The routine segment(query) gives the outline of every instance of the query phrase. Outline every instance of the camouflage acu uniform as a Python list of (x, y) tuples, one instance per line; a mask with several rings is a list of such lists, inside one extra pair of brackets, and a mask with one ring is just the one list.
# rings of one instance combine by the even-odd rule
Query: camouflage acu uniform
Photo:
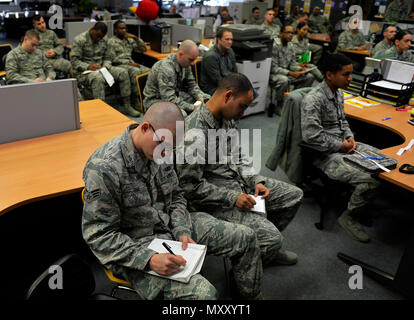
[[(313, 52), (312, 53), (312, 56), (311, 61), (313, 61), (316, 63), (319, 61), (322, 55), (322, 47), (318, 45), (310, 44), (308, 38), (303, 38), (300, 42), (298, 39), (296, 35), (295, 35), (292, 40), (291, 42), (293, 46), (296, 57), (296, 61), (298, 60), (300, 56), (309, 51)], [(312, 71), (311, 72), (315, 79), (319, 81), (323, 81), (323, 76), (319, 69), (316, 69)], [(310, 63), (309, 63), (305, 66), (309, 68), (315, 67), (315, 65)]]
[(48, 58), (49, 62), (53, 67), (57, 71), (61, 71), (70, 74), (72, 67), (70, 61), (60, 57), (64, 50), (63, 44), (59, 39), (56, 34), (53, 30), (46, 30), (45, 32), (41, 32), (35, 29), (35, 30), (39, 36), (40, 40), (38, 49), (45, 53), (52, 48), (56, 53), (55, 57)]
[(262, 18), (255, 19), (253, 16), (250, 16), (245, 23), (247, 24), (256, 25), (262, 25), (262, 24), (264, 21), (264, 19)]
[[(203, 150), (194, 164), (188, 163), (178, 164), (177, 168), (180, 179), (180, 184), (183, 188), (190, 205), (196, 210), (202, 210), (207, 212), (219, 219), (226, 221), (244, 225), (254, 230), (260, 247), (263, 264), (271, 263), (281, 248), (283, 238), (281, 232), (293, 218), (299, 206), (303, 194), (300, 189), (287, 183), (254, 174), (251, 161), (242, 154), (240, 160), (238, 154), (240, 148), (233, 148), (229, 142), (232, 138), (231, 134), (236, 132), (237, 128), (234, 120), (216, 120), (206, 105), (202, 104), (199, 108), (186, 118), (185, 123), (186, 130), (185, 149), (186, 154), (195, 147), (199, 150)], [(238, 196), (243, 193), (254, 194), (254, 186), (259, 183), (264, 184), (270, 191), (269, 197), (265, 200), (267, 215), (240, 210), (235, 205)], [(219, 144), (214, 137), (209, 140), (208, 136), (212, 131), (217, 133), (224, 132), (223, 142), (228, 144), (224, 152), (225, 162), (215, 159), (214, 165), (208, 157), (216, 151), (216, 155), (220, 155)], [(235, 155), (240, 162), (231, 161)], [(193, 143), (194, 133), (198, 139)]]
[(311, 33), (325, 33), (329, 30), (327, 30), (328, 20), (322, 15), (314, 16), (316, 15), (311, 15), (309, 18), (309, 26), (311, 30)]
[(56, 75), (52, 67), (41, 50), (36, 49), (31, 54), (22, 49), (21, 45), (20, 45), (8, 53), (6, 59), (6, 70), (7, 80), (9, 84), (20, 83), (28, 83), (33, 82), (37, 78), (41, 78), (44, 80), (49, 77), (49, 78), (54, 79)]
[(149, 260), (156, 252), (147, 248), (148, 244), (155, 238), (170, 239), (177, 239), (181, 236), (189, 236), (198, 243), (207, 245), (207, 254), (228, 256), (233, 263), (235, 275), (240, 279), (239, 290), (248, 298), (260, 298), (260, 285), (261, 273), (260, 250), (253, 231), (245, 227), (218, 220), (207, 214), (200, 212), (189, 213), (186, 208), (187, 203), (179, 186), (177, 177), (172, 165), (165, 164), (159, 165), (146, 159), (136, 150), (129, 131), (139, 126), (134, 124), (125, 129), (124, 133), (108, 142), (94, 152), (86, 164), (83, 175), (85, 183), (85, 200), (82, 223), (83, 237), (101, 263), (116, 274), (128, 280), (139, 294), (147, 299), (213, 299), (217, 296), (215, 288), (199, 274), (193, 276), (188, 284), (183, 283), (147, 274)]
[(382, 40), (382, 41), (376, 44), (371, 53), (372, 57), (374, 57), (378, 54), (376, 53), (382, 52), (391, 48), (391, 47), (395, 45), (392, 42), (390, 46), (385, 40)]
[(134, 108), (136, 109), (139, 100), (138, 95), (138, 89), (136, 80), (136, 76), (137, 76), (151, 70), (148, 67), (141, 65), (137, 67), (128, 64), (134, 62), (132, 58), (132, 52), (142, 53), (146, 51), (146, 46), (143, 40), (139, 38), (136, 40), (129, 38), (121, 39), (116, 36), (114, 36), (108, 40), (108, 46), (110, 53), (112, 65), (126, 69), (129, 75), (131, 88), (131, 102)]
[(408, 4), (403, 0), (401, 1), (393, 0), (386, 9), (385, 14), (384, 21), (389, 22), (393, 21), (397, 21), (405, 19), (407, 19), (409, 11)]
[(271, 35), (271, 39), (274, 39), (279, 38), (281, 28), (280, 26), (276, 24), (272, 24), (271, 26), (268, 26), (264, 21), (262, 25), (265, 29), (265, 32)]
[(358, 30), (357, 30), (355, 34), (349, 29), (341, 33), (338, 40), (337, 51), (339, 51), (343, 49), (350, 50), (355, 50), (362, 46), (366, 44), (366, 41), (364, 36), (362, 32)]
[(168, 101), (177, 105), (181, 110), (184, 116), (190, 113), (194, 110), (194, 103), (200, 98), (209, 99), (211, 96), (203, 92), (198, 86), (192, 73), (191, 67), (182, 68), (178, 63), (176, 52), (159, 61), (154, 64), (149, 75), (144, 91), (144, 107), (146, 111), (153, 103), (160, 101)]
[(272, 50), (272, 59), (270, 79), (270, 84), (275, 91), (276, 89), (276, 98), (278, 102), (282, 102), (285, 92), (289, 91), (289, 85), (293, 84), (295, 89), (306, 87), (310, 87), (315, 79), (311, 72), (302, 75), (297, 79), (288, 74), (291, 71), (300, 71), (301, 69), (297, 61), (293, 45), (290, 41), (286, 46), (282, 45), (280, 38), (276, 38)]
[[(327, 148), (328, 154), (314, 160), (314, 164), (318, 167), (331, 179), (351, 184), (355, 188), (348, 202), (348, 209), (353, 210), (366, 205), (372, 196), (375, 189), (379, 187), (379, 182), (369, 174), (357, 168), (352, 166), (344, 161), (345, 154), (340, 151), (341, 146), (343, 141), (353, 135), (345, 116), (343, 94), (339, 89), (334, 94), (324, 81), (306, 95), (302, 103), (301, 119), (302, 135), (303, 140), (307, 143)], [(378, 150), (370, 146), (357, 142), (357, 149), (363, 153), (367, 150)]]
[(71, 59), (75, 74), (80, 84), (85, 85), (90, 85), (92, 89), (93, 98), (98, 99), (105, 100), (105, 80), (103, 76), (100, 72), (91, 72), (87, 74), (82, 73), (88, 70), (89, 65), (94, 64), (100, 65), (107, 68), (108, 70), (114, 78), (114, 80), (119, 82), (120, 92), (121, 97), (124, 99), (124, 104), (130, 104), (129, 100), (131, 91), (130, 88), (130, 82), (128, 72), (124, 69), (112, 66), (108, 48), (108, 41), (106, 36), (97, 43), (94, 43), (88, 31), (87, 31), (75, 37), (71, 53)]
[(375, 54), (374, 58), (387, 59), (397, 59), (403, 61), (414, 63), (414, 55), (409, 51), (405, 51), (400, 54), (398, 54), (397, 47), (396, 49), (395, 45), (390, 48), (386, 50), (383, 51), (379, 51)]

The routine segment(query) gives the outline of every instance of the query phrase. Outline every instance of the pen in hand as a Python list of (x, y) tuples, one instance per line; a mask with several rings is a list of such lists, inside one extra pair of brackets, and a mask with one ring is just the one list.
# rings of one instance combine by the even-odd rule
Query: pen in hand
[(170, 254), (175, 255), (173, 251), (172, 251), (170, 246), (165, 242), (162, 242), (162, 244), (167, 250)]

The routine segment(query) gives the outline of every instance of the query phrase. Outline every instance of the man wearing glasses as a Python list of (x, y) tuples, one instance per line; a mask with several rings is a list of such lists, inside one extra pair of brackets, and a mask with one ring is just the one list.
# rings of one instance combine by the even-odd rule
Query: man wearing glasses
[[(216, 137), (211, 138), (211, 132), (224, 133), (224, 137), (228, 141), (233, 139), (232, 133), (238, 132), (235, 119), (240, 118), (254, 99), (254, 90), (251, 83), (245, 75), (238, 73), (233, 73), (220, 81), (217, 89), (209, 101), (202, 105), (185, 120), (186, 128), (185, 153), (187, 154), (195, 148), (206, 152), (199, 154), (199, 161), (193, 163), (187, 162), (177, 165), (177, 169), (180, 179), (180, 183), (191, 206), (198, 210), (206, 211), (216, 218), (245, 226), (254, 231), (261, 250), (261, 258), (263, 266), (273, 264), (292, 265), (297, 262), (297, 255), (293, 252), (281, 249), (283, 240), (281, 232), (290, 222), (294, 217), (302, 199), (303, 193), (301, 189), (287, 183), (259, 175), (254, 172), (252, 161), (243, 154), (243, 149), (227, 146), (223, 147), (221, 142), (217, 143)], [(261, 197), (265, 202), (267, 214), (263, 214), (251, 211), (256, 202), (252, 195)], [(210, 159), (210, 154), (222, 155), (228, 160), (224, 164), (216, 159)], [(202, 131), (207, 139), (194, 139), (193, 131)]]
[(253, 231), (246, 227), (217, 219), (203, 212), (188, 212), (185, 198), (172, 164), (160, 164), (160, 160), (172, 152), (175, 145), (182, 143), (183, 133), (175, 127), (184, 120), (180, 108), (169, 102), (158, 102), (151, 106), (144, 115), (141, 124), (132, 124), (119, 136), (106, 143), (95, 151), (86, 164), (83, 175), (85, 183), (85, 201), (82, 222), (83, 237), (99, 261), (116, 275), (129, 281), (137, 292), (145, 299), (188, 299), (199, 300), (216, 298), (216, 290), (211, 283), (199, 274), (194, 275), (187, 284), (148, 274), (144, 271), (152, 270), (161, 275), (167, 276), (177, 273), (186, 263), (182, 256), (167, 253), (160, 254), (148, 248), (148, 244), (155, 238), (170, 239), (181, 241), (184, 251), (189, 243), (199, 243), (207, 246), (207, 254), (228, 256), (231, 262), (234, 273), (238, 275), (236, 285), (243, 299), (261, 299), (261, 278), (262, 272), (259, 246)]
[[(286, 24), (281, 30), (280, 37), (275, 39), (272, 51), (272, 59), (270, 79), (270, 85), (276, 92), (276, 96), (277, 108), (276, 113), (280, 115), (281, 113), (283, 100), (285, 92), (289, 91), (289, 86), (290, 84), (294, 85), (294, 89), (306, 87), (310, 87), (315, 80), (315, 78), (311, 72), (307, 72), (308, 70), (307, 66), (302, 66), (297, 62), (294, 48), (291, 42), (294, 34), (294, 30), (292, 26)], [(269, 106), (268, 116), (272, 117), (275, 111)], [(271, 106), (275, 106), (272, 103)]]
[(164, 59), (159, 61), (154, 64), (151, 70), (143, 93), (145, 97), (143, 103), (146, 110), (154, 103), (158, 101), (168, 101), (177, 105), (182, 111), (184, 117), (191, 113), (195, 109), (194, 102), (210, 98), (210, 96), (202, 91), (197, 84), (193, 75), (191, 68), (198, 57), (199, 52), (196, 43), (191, 40), (184, 40), (180, 46), (177, 53), (171, 54)]

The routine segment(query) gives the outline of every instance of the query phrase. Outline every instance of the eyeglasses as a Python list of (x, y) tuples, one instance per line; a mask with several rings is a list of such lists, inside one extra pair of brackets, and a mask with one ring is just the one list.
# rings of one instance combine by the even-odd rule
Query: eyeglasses
[(155, 129), (150, 122), (149, 124), (157, 140), (158, 144), (164, 143), (165, 147), (165, 151), (167, 152), (171, 152), (171, 151), (175, 152), (176, 151), (176, 147), (175, 147), (170, 144), (165, 142), (166, 141), (161, 140), (159, 136), (157, 134)]

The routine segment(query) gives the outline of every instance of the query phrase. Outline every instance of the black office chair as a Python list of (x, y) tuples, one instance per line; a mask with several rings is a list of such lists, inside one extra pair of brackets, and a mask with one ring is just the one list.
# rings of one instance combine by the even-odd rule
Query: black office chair
[(91, 299), (96, 300), (117, 300), (117, 299), (106, 294), (98, 294), (94, 293), (95, 289), (95, 280), (94, 275), (88, 263), (77, 254), (69, 254), (51, 264), (57, 268), (51, 271), (49, 266), (33, 283), (30, 287), (26, 295), (26, 300), (62, 300), (66, 299), (87, 300)]
[(0, 80), (2, 80), (1, 84), (5, 84), (6, 78), (6, 68), (5, 70), (6, 59), (8, 52), (10, 52), (13, 48), (11, 44), (1, 44), (0, 47)]

